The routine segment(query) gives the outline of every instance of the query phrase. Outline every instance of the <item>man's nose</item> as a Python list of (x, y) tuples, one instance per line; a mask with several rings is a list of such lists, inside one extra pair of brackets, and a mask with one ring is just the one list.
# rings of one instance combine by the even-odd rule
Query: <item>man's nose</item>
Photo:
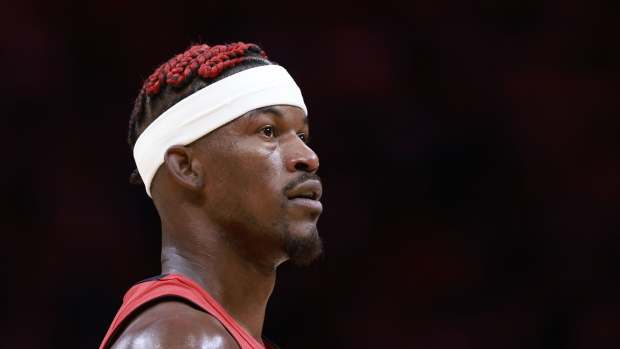
[(319, 159), (315, 152), (306, 144), (299, 137), (295, 136), (295, 139), (290, 142), (287, 147), (286, 164), (287, 170), (291, 172), (301, 171), (315, 173), (319, 167)]

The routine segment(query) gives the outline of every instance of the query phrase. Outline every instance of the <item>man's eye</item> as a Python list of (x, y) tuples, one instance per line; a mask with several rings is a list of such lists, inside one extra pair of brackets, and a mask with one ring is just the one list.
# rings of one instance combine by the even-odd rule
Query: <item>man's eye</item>
[(262, 128), (261, 131), (265, 136), (270, 137), (270, 138), (275, 136), (275, 131), (273, 126), (266, 126)]
[(308, 142), (308, 138), (305, 133), (299, 133), (298, 136), (304, 143), (307, 143)]

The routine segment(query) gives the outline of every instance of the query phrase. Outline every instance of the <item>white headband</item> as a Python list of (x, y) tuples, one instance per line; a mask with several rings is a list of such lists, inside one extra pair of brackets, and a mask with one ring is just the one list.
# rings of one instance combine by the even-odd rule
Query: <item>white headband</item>
[(187, 145), (216, 129), (248, 112), (258, 108), (274, 105), (290, 105), (300, 107), (307, 116), (307, 110), (300, 90), (292, 78), (283, 67), (276, 65), (266, 65), (248, 69), (234, 74), (205, 87), (178, 102), (155, 119), (139, 136), (134, 146), (133, 153), (136, 165), (146, 189), (147, 194), (151, 197), (150, 186), (153, 178), (158, 168), (164, 161), (164, 156), (168, 148), (174, 145)]

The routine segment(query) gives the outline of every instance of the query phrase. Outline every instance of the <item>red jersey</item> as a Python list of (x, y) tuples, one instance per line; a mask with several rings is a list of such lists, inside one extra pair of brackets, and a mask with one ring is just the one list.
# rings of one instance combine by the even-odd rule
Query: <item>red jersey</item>
[(266, 341), (267, 348), (261, 344), (244, 329), (208, 293), (196, 283), (188, 278), (178, 274), (166, 274), (140, 282), (134, 286), (124, 295), (123, 302), (101, 344), (99, 349), (109, 349), (111, 339), (119, 335), (118, 331), (120, 327), (126, 325), (124, 321), (139, 308), (144, 309), (144, 305), (165, 297), (174, 297), (181, 298), (190, 302), (217, 319), (236, 341), (241, 349), (276, 349), (276, 345), (271, 345)]

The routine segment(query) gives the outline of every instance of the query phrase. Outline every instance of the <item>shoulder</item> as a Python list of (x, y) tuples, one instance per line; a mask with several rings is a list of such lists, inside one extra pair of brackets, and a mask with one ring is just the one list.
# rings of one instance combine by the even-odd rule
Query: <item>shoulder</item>
[(240, 349), (237, 343), (219, 321), (209, 314), (196, 309), (189, 305), (179, 301), (166, 301), (155, 305), (140, 313), (122, 332), (110, 349), (117, 349), (167, 348), (165, 349), (186, 348)]

